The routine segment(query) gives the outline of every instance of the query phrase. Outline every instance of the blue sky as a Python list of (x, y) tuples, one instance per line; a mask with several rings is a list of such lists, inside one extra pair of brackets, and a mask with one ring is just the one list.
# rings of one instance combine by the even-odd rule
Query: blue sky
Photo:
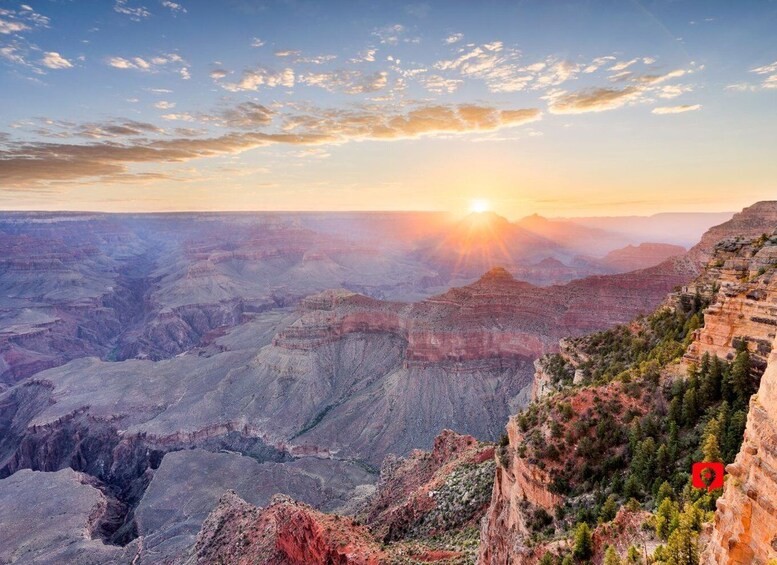
[(0, 207), (10, 209), (184, 210), (191, 209), (427, 209), (465, 211), (472, 199), (488, 199), (495, 210), (515, 218), (536, 211), (549, 215), (648, 213), (671, 210), (730, 210), (777, 194), (775, 147), (777, 140), (777, 2), (758, 2), (302, 2), (111, 0), (88, 2), (45, 0), (31, 3), (0, 2)]

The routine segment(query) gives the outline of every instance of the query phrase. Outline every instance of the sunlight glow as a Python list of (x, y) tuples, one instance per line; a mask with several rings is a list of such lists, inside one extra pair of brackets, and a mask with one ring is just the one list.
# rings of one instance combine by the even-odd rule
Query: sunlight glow
[(490, 204), (487, 200), (483, 199), (473, 199), (470, 204), (470, 212), (477, 213), (481, 213), (486, 212), (490, 210)]

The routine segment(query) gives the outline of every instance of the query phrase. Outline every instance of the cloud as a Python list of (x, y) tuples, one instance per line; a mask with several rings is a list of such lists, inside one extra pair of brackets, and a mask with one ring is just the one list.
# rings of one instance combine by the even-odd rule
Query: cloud
[(458, 42), (462, 40), (464, 36), (463, 35), (462, 33), (453, 33), (455, 34), (451, 34), (445, 38), (445, 43), (448, 44), (453, 44)]
[(215, 80), (219, 80), (225, 77), (229, 74), (226, 70), (222, 69), (215, 69), (209, 73), (210, 77)]
[(371, 62), (375, 62), (375, 55), (377, 51), (374, 47), (363, 51), (359, 53), (356, 57), (349, 60), (350, 63)]
[(150, 64), (140, 57), (136, 57), (131, 60), (120, 57), (112, 57), (107, 60), (108, 65), (120, 69), (150, 70)]
[(381, 44), (395, 45), (398, 44), (401, 36), (406, 32), (406, 28), (400, 24), (394, 24), (375, 29), (372, 34), (379, 38)]
[[(405, 113), (389, 113), (379, 107), (350, 110), (316, 110), (289, 116), (282, 130), (274, 132), (233, 132), (210, 138), (139, 139), (124, 143), (106, 141), (84, 144), (53, 143), (36, 141), (20, 142), (0, 140), (0, 185), (5, 187), (44, 188), (49, 184), (93, 178), (108, 182), (116, 175), (131, 179), (130, 166), (143, 164), (180, 163), (195, 159), (240, 152), (276, 144), (316, 146), (360, 140), (397, 140), (444, 134), (448, 135), (499, 130), (539, 120), (542, 114), (539, 109), (498, 109), (486, 106), (464, 105), (457, 106), (432, 105), (418, 107)], [(260, 106), (241, 105), (231, 114), (221, 114), (228, 119), (266, 122), (273, 112)], [(167, 119), (181, 119), (181, 115), (169, 115)]]
[(680, 68), (661, 75), (644, 75), (635, 78), (636, 82), (649, 85), (656, 85), (671, 79), (681, 77), (687, 74), (689, 72)]
[(151, 13), (143, 6), (135, 6), (137, 7), (128, 6), (128, 0), (116, 0), (114, 6), (114, 11), (121, 14), (129, 16), (131, 20), (136, 21), (150, 17)]
[(175, 107), (176, 103), (175, 102), (163, 101), (159, 101), (154, 104), (154, 108), (165, 110), (171, 109)]
[(195, 117), (191, 115), (191, 114), (187, 112), (181, 113), (173, 113), (163, 114), (161, 117), (162, 119), (170, 121), (185, 121), (190, 122), (195, 121)]
[(72, 63), (58, 53), (56, 52), (45, 52), (43, 59), (41, 61), (42, 64), (48, 68), (53, 69), (65, 69), (73, 67)]
[(765, 89), (773, 89), (777, 88), (777, 61), (770, 64), (754, 68), (750, 72), (760, 75), (767, 75), (761, 84), (761, 87)]
[(24, 57), (21, 53), (18, 47), (7, 45), (9, 46), (0, 47), (0, 57), (9, 61), (16, 64), (27, 65), (26, 61)]
[(360, 71), (356, 70), (336, 70), (336, 71), (317, 73), (309, 73), (300, 75), (299, 82), (306, 85), (319, 87), (331, 92), (340, 91), (350, 94), (359, 94), (376, 92), (386, 87), (388, 83), (388, 74), (385, 70), (366, 75)]
[(39, 118), (34, 122), (26, 122), (17, 126), (27, 129), (36, 135), (46, 137), (64, 139), (81, 137), (91, 139), (130, 137), (139, 136), (147, 136), (151, 134), (165, 134), (164, 130), (152, 124), (135, 120), (112, 120), (101, 122), (89, 122), (78, 124), (72, 122), (47, 118)]
[(630, 60), (618, 62), (608, 69), (615, 72), (622, 71), (628, 68), (640, 60), (639, 58), (635, 58)]
[(266, 42), (256, 37), (253, 37), (250, 43), (250, 46), (254, 48), (258, 48), (264, 46)]
[(294, 86), (295, 82), (295, 74), (292, 68), (286, 68), (280, 71), (276, 71), (264, 68), (244, 70), (240, 81), (232, 83), (220, 83), (221, 87), (231, 92), (246, 91), (257, 91), (262, 85), (271, 88), (280, 86), (290, 88)]
[(444, 93), (451, 93), (458, 89), (459, 85), (464, 81), (457, 79), (449, 79), (439, 75), (429, 75), (421, 79), (422, 83), (427, 90), (433, 93), (439, 94)]
[(13, 21), (8, 21), (0, 19), (0, 34), (9, 34), (17, 32), (24, 31), (30, 29), (27, 25), (21, 22)]
[(622, 89), (604, 88), (595, 88), (568, 94), (563, 94), (551, 97), (550, 112), (556, 114), (573, 114), (589, 112), (597, 112), (619, 108), (639, 97), (644, 90), (635, 86), (630, 86)]
[(693, 105), (683, 105), (667, 107), (657, 107), (652, 109), (652, 113), (658, 115), (673, 114), (682, 113), (686, 112), (699, 110), (702, 106), (699, 104), (695, 104)]
[(298, 50), (278, 50), (274, 51), (275, 56), (280, 57), (295, 57), (300, 55), (302, 53)]
[(162, 0), (161, 5), (171, 10), (174, 14), (181, 13), (187, 13), (187, 11), (181, 4), (168, 0)]
[(190, 76), (187, 62), (179, 55), (175, 53), (168, 53), (150, 57), (143, 57), (137, 56), (128, 58), (120, 57), (110, 57), (106, 59), (106, 63), (111, 67), (124, 70), (135, 70), (145, 72), (158, 72), (161, 70), (170, 70), (179, 74), (183, 80), (188, 80)]
[(472, 45), (458, 49), (458, 56), (452, 59), (437, 61), (433, 66), (438, 70), (444, 72), (456, 71), (466, 78), (476, 78), (484, 81), (491, 92), (502, 93), (516, 92), (529, 88), (542, 89), (557, 85), (575, 78), (581, 69), (580, 65), (568, 61), (551, 58), (528, 65), (520, 64), (520, 52), (513, 48), (505, 47), (501, 41), (494, 41), (480, 45)]
[(276, 112), (263, 105), (251, 101), (238, 104), (236, 107), (227, 109), (222, 111), (218, 114), (206, 117), (206, 121), (215, 121), (224, 126), (238, 128), (253, 128), (259, 126), (265, 126), (271, 123)]

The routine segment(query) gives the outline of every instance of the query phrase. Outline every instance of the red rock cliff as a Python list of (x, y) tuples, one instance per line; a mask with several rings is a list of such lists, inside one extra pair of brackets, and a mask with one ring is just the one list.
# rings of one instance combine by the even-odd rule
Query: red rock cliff
[(711, 541), (703, 555), (703, 562), (709, 565), (744, 565), (749, 564), (764, 565), (777, 559), (777, 352), (772, 352), (767, 369), (762, 378), (758, 394), (751, 399), (744, 442), (735, 462), (727, 467), (728, 477), (726, 481), (724, 494), (718, 501)]

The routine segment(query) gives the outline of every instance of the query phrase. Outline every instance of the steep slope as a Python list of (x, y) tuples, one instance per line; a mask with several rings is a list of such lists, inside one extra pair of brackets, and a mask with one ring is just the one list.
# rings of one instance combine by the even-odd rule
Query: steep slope
[(462, 436), (446, 430), (437, 437), (432, 452), (415, 451), (406, 459), (391, 456), (384, 462), (376, 493), (368, 498), (357, 519), (339, 515), (324, 514), (287, 497), (274, 497), (266, 507), (261, 509), (247, 503), (232, 492), (228, 492), (203, 524), (195, 545), (180, 561), (187, 564), (216, 562), (270, 564), (375, 564), (398, 563), (412, 564), (438, 562), (449, 565), (471, 563), (474, 559), (476, 526), (487, 505), (493, 474), (493, 445), (480, 443), (471, 436)]
[(702, 558), (704, 563), (722, 565), (768, 564), (777, 558), (777, 455), (777, 350), (771, 355), (757, 394), (751, 399), (743, 445), (735, 461), (726, 468), (728, 475), (723, 496), (718, 500), (714, 526), (709, 544)]
[[(777, 269), (777, 234), (762, 235), (762, 228), (771, 234), (777, 226), (771, 202), (747, 208), (742, 214), (755, 217), (749, 228), (750, 237), (731, 238), (731, 233), (742, 220), (715, 230), (726, 238), (713, 244), (709, 236), (697, 247), (709, 255), (709, 263), (695, 282), (672, 294), (656, 313), (619, 328), (581, 338), (562, 340), (561, 354), (544, 357), (537, 365), (536, 402), (507, 423), (508, 436), (496, 455), (497, 469), (492, 503), (482, 527), (480, 561), (486, 564), (556, 562), (575, 556), (600, 562), (606, 548), (598, 526), (590, 544), (578, 546), (574, 539), (583, 539), (599, 523), (609, 524), (619, 507), (650, 511), (648, 527), (628, 544), (616, 534), (605, 538), (623, 554), (632, 542), (659, 562), (676, 563), (669, 558), (683, 544), (697, 555), (701, 525), (712, 518), (718, 491), (709, 494), (690, 488), (688, 464), (703, 460), (731, 462), (738, 452), (747, 420), (749, 443), (743, 446), (718, 511), (709, 563), (764, 563), (771, 554), (771, 518), (759, 519), (760, 513), (775, 513), (768, 459), (774, 426), (757, 395), (752, 399), (748, 416), (748, 400), (755, 391), (776, 335), (774, 327)], [(765, 379), (766, 407), (770, 401), (769, 379)], [(682, 260), (670, 264), (690, 264)]]

